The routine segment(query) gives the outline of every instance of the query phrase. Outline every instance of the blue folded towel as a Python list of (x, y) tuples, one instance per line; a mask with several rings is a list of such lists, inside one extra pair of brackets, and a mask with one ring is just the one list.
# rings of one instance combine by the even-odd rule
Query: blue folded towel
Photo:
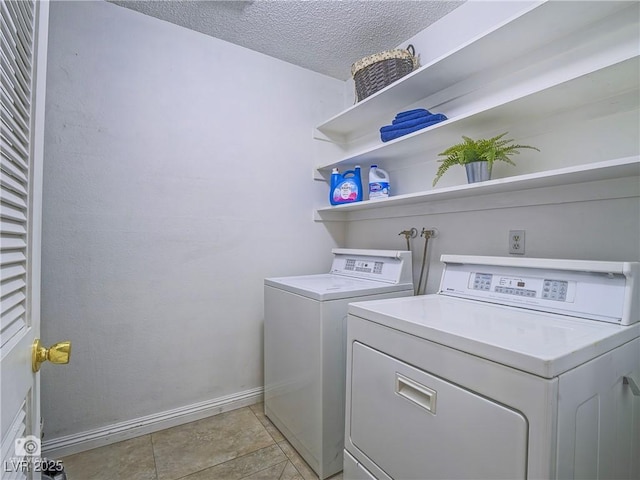
[(446, 115), (440, 114), (435, 114), (430, 117), (434, 117), (430, 120), (425, 120), (410, 127), (402, 128), (392, 128), (391, 130), (381, 131), (381, 138), (382, 142), (386, 142), (405, 135), (438, 123), (443, 121), (447, 119)]
[(417, 125), (436, 120), (441, 121), (448, 119), (445, 115), (441, 114), (430, 114), (432, 115), (418, 117), (390, 125), (381, 127), (379, 132), (388, 132), (396, 130), (404, 129), (413, 127)]
[(392, 122), (393, 125), (410, 120), (421, 118), (428, 117), (432, 115), (432, 113), (426, 110), (425, 111), (413, 113), (414, 114), (405, 115), (401, 115), (403, 116), (397, 115), (396, 117)]
[(413, 115), (419, 113), (421, 113), (429, 115), (431, 114), (428, 110), (421, 108), (417, 109), (414, 109), (402, 112), (400, 112), (396, 115), (396, 119), (398, 119), (405, 116)]

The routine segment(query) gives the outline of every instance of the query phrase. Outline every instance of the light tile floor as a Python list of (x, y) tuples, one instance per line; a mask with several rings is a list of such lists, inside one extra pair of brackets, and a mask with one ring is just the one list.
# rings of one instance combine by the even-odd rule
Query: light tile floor
[[(259, 403), (183, 425), (62, 458), (68, 480), (287, 480), (318, 480), (317, 476), (263, 413), (263, 404)], [(341, 472), (330, 480), (342, 480)]]

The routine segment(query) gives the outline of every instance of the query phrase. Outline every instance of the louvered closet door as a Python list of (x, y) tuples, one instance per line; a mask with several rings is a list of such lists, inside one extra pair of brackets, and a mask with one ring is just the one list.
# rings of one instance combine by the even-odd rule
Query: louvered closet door
[(0, 411), (1, 453), (0, 478), (40, 478), (40, 474), (27, 471), (20, 455), (21, 450), (29, 452), (38, 444), (28, 440), (40, 439), (39, 378), (31, 369), (31, 347), (40, 330), (40, 242), (44, 101), (44, 88), (46, 72), (46, 52), (49, 4), (45, 1), (21, 0), (2, 0), (0, 8), (0, 39), (1, 43), (0, 68), (1, 121), (0, 130), (0, 270), (1, 274), (0, 351)]

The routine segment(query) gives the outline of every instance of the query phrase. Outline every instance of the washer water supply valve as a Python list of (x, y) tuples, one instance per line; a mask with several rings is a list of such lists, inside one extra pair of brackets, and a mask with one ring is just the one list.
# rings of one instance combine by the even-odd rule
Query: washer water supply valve
[(433, 238), (437, 237), (438, 233), (438, 230), (434, 228), (435, 229), (429, 229), (423, 228), (421, 232), (421, 236), (425, 236), (427, 238)]
[(410, 239), (412, 238), (416, 238), (418, 233), (417, 228), (413, 227), (408, 230), (404, 230), (399, 233), (398, 235), (404, 235), (406, 239), (407, 245), (407, 250), (411, 251), (410, 244)]

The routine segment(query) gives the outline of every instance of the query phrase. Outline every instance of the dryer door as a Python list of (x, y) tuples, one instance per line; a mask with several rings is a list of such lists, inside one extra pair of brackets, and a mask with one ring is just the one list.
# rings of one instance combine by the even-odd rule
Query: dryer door
[(528, 430), (526, 418), (520, 413), (447, 381), (420, 370), (360, 343), (354, 341), (352, 360), (352, 382), (350, 435), (353, 444), (381, 469), (394, 479), (440, 479), (449, 478), (464, 479), (524, 479), (526, 475), (527, 442)]

